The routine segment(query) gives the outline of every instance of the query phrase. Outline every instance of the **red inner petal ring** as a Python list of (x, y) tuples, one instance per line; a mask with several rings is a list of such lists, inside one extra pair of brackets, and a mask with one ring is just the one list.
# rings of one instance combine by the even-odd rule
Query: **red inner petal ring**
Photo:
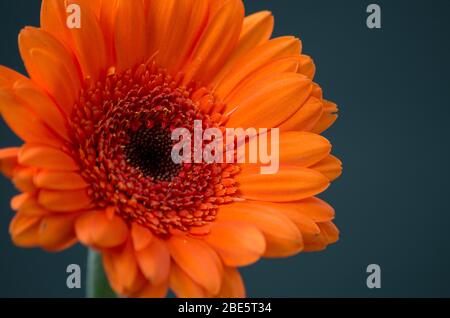
[[(203, 94), (209, 94), (205, 89), (196, 84), (191, 84), (186, 87), (180, 85), (182, 76), (172, 77), (152, 62), (120, 74), (111, 71), (103, 80), (96, 83), (87, 82), (78, 102), (74, 107), (70, 122), (74, 147), (74, 155), (78, 160), (83, 177), (90, 185), (89, 193), (99, 209), (114, 206), (118, 215), (128, 222), (136, 222), (150, 229), (156, 234), (164, 237), (174, 230), (195, 232), (195, 228), (201, 227), (215, 220), (218, 205), (231, 202), (237, 190), (232, 176), (240, 170), (237, 166), (228, 164), (188, 164), (178, 165), (173, 162), (171, 156), (172, 145), (171, 132), (176, 128), (188, 128), (192, 133), (194, 120), (202, 120), (204, 128), (216, 127), (220, 128), (215, 116), (211, 116), (201, 111), (194, 97)], [(215, 99), (211, 94), (210, 98), (202, 97), (202, 101), (209, 100), (208, 109), (217, 109)]]

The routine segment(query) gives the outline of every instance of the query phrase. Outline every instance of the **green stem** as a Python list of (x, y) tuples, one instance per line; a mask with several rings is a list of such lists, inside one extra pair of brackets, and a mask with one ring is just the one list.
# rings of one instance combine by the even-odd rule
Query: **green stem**
[(97, 252), (93, 250), (89, 249), (88, 253), (87, 270), (87, 298), (115, 298), (117, 297), (111, 288), (104, 272), (102, 261), (102, 256)]

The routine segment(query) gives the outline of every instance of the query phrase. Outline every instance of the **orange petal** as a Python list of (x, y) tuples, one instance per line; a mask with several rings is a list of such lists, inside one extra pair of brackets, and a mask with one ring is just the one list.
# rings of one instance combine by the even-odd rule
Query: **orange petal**
[(14, 171), (14, 176), (12, 179), (13, 184), (14, 184), (17, 189), (23, 192), (31, 192), (36, 190), (33, 180), (36, 170), (35, 168), (23, 167), (17, 167)]
[(321, 117), (323, 113), (323, 102), (319, 99), (313, 96), (311, 96), (297, 111), (296, 113), (280, 125), (279, 127), (281, 131), (311, 131)]
[(263, 202), (250, 201), (239, 202), (228, 205), (222, 205), (219, 209), (217, 219), (220, 222), (228, 221), (245, 222), (252, 224), (259, 228), (266, 238), (266, 250), (264, 256), (269, 257), (286, 257), (296, 254), (302, 250), (303, 246), (303, 242), (301, 233), (292, 221), (287, 217), (278, 211), (274, 206)]
[(66, 153), (58, 149), (39, 144), (28, 143), (22, 147), (19, 153), (18, 159), (20, 164), (27, 166), (32, 166), (37, 168), (58, 170), (65, 171), (75, 171), (80, 169), (72, 157)]
[(203, 298), (207, 296), (205, 290), (200, 285), (193, 281), (190, 276), (183, 271), (176, 263), (172, 263), (171, 268), (169, 282), (170, 280), (170, 286), (173, 291), (178, 298)]
[(205, 243), (199, 240), (193, 239), (186, 236), (173, 236), (168, 240), (171, 255), (175, 261), (192, 279), (203, 287), (212, 294), (216, 294), (219, 292), (222, 278), (222, 266), (221, 261), (215, 252)]
[(21, 80), (28, 80), (26, 77), (19, 73), (4, 66), (0, 66), (0, 88), (11, 88), (16, 81)]
[(56, 134), (51, 131), (42, 119), (41, 119), (15, 96), (12, 89), (4, 89), (0, 89), (0, 113), (7, 124), (14, 132), (18, 137), (27, 142), (31, 142), (42, 143), (55, 146), (59, 146), (62, 142)]
[(14, 196), (11, 200), (10, 205), (12, 210), (16, 211), (22, 208), (23, 206), (28, 204), (35, 196), (33, 193), (21, 193), (19, 194)]
[(149, 56), (157, 52), (156, 59), (157, 63), (163, 67), (167, 67), (173, 70), (175, 66), (179, 66), (182, 59), (186, 57), (186, 53), (183, 49), (186, 45), (186, 41), (191, 42), (192, 40), (186, 37), (186, 31), (189, 27), (192, 11), (204, 8), (204, 6), (200, 6), (194, 7), (195, 0), (151, 0), (147, 18), (148, 50)]
[(239, 272), (236, 268), (230, 267), (225, 267), (224, 270), (222, 286), (221, 290), (217, 296), (217, 297), (222, 298), (242, 298), (246, 297), (245, 287), (241, 276)]
[(34, 217), (40, 217), (49, 215), (51, 212), (45, 209), (41, 206), (38, 204), (37, 199), (35, 195), (31, 195), (27, 193), (27, 194), (22, 195), (23, 201), (15, 208), (17, 209), (19, 214), (21, 214), (25, 216)]
[(38, 236), (39, 229), (39, 225), (42, 217), (33, 217), (27, 216), (20, 214), (16, 214), (9, 226), (9, 232), (15, 245), (27, 248), (31, 247), (35, 247), (39, 245), (39, 234)]
[(104, 36), (105, 42), (105, 46), (107, 54), (107, 65), (115, 65), (115, 47), (114, 43), (115, 31), (115, 24), (117, 8), (118, 0), (105, 0), (107, 1), (102, 1), (99, 10), (99, 22)]
[(60, 107), (69, 115), (77, 97), (78, 92), (81, 87), (80, 74), (78, 70), (78, 66), (74, 63), (74, 59), (71, 53), (56, 39), (50, 34), (40, 29), (28, 27), (20, 31), (19, 40), (19, 46), (21, 55), (30, 77), (56, 99)]
[(16, 166), (17, 166), (18, 162), (18, 161), (17, 157), (20, 150), (21, 149), (16, 147), (12, 147), (10, 148), (6, 148), (0, 149), (0, 171), (6, 176), (10, 178), (12, 177), (13, 171)]
[(226, 265), (231, 266), (245, 266), (256, 262), (264, 254), (266, 246), (264, 237), (257, 227), (248, 223), (236, 222), (216, 222), (211, 228), (211, 233), (207, 236), (205, 241), (218, 253)]
[(307, 217), (313, 221), (317, 223), (330, 221), (334, 218), (335, 214), (334, 208), (324, 201), (320, 199), (315, 197), (311, 197), (300, 201), (283, 203), (283, 204), (295, 210), (299, 213)]
[(133, 222), (131, 228), (131, 233), (134, 247), (136, 251), (140, 251), (146, 247), (151, 243), (153, 239), (153, 235), (150, 230), (143, 226)]
[(69, 190), (65, 191), (51, 190), (40, 190), (38, 197), (38, 202), (45, 208), (51, 211), (60, 212), (69, 212), (81, 210), (90, 208), (92, 204), (92, 201), (85, 189), (80, 190)]
[(159, 285), (155, 285), (150, 283), (145, 286), (144, 288), (134, 295), (133, 296), (133, 297), (144, 298), (165, 298), (168, 292), (168, 284), (169, 283), (165, 282)]
[(155, 237), (150, 244), (145, 248), (141, 250), (136, 252), (137, 261), (141, 270), (144, 275), (152, 284), (159, 285), (163, 283), (168, 280), (169, 276), (170, 268), (170, 254), (166, 244), (159, 239)]
[(315, 65), (313, 61), (310, 56), (305, 55), (301, 55), (300, 65), (299, 69), (299, 73), (300, 73), (306, 76), (312, 80), (313, 79), (315, 75), (316, 69)]
[(74, 226), (74, 222), (76, 218), (76, 215), (51, 215), (43, 217), (43, 218), (40, 224), (39, 231), (39, 243), (45, 250), (55, 252), (61, 251), (66, 249), (74, 245), (78, 241), (75, 235)]
[(244, 7), (241, 0), (229, 0), (223, 5), (213, 17), (208, 26), (192, 56), (185, 72), (186, 76), (185, 81), (189, 83), (192, 79), (201, 81), (206, 84), (214, 75), (224, 63), (238, 41), (242, 26), (244, 15)]
[(313, 169), (321, 173), (327, 177), (330, 181), (333, 181), (339, 177), (342, 173), (342, 162), (337, 158), (331, 155), (330, 155), (324, 159), (311, 167), (311, 169)]
[(129, 229), (125, 222), (120, 217), (115, 216), (111, 219), (108, 218), (105, 211), (88, 211), (90, 212), (85, 212), (76, 220), (75, 227), (75, 231), (78, 238), (82, 243), (88, 246), (93, 246), (99, 248), (111, 248), (122, 244), (129, 238)]
[(104, 259), (103, 257), (105, 271), (110, 282), (115, 291), (122, 295), (127, 295), (135, 293), (145, 286), (146, 282), (139, 270), (131, 240), (128, 240), (127, 244), (126, 244), (118, 250), (110, 253), (104, 253)]
[(241, 167), (241, 172), (234, 178), (239, 184), (239, 189), (243, 198), (254, 200), (277, 202), (285, 202), (301, 200), (320, 193), (324, 191), (329, 185), (329, 180), (320, 173), (314, 170), (295, 165), (282, 165), (276, 174), (269, 174), (265, 175), (260, 173), (260, 168), (255, 165), (246, 165)]
[(304, 243), (304, 252), (315, 252), (325, 250), (328, 244), (327, 241), (325, 237), (322, 232), (321, 234), (313, 235), (306, 233), (303, 235)]
[(327, 246), (336, 242), (339, 238), (339, 231), (335, 225), (331, 222), (326, 222), (320, 223), (318, 225), (321, 231), (318, 235), (314, 235), (306, 234), (304, 235), (305, 247), (305, 252), (312, 252), (324, 250)]
[(42, 0), (41, 11), (41, 15), (40, 20), (42, 29), (48, 32), (63, 43), (68, 47), (71, 48), (73, 44), (71, 42), (70, 30), (67, 26), (67, 20), (66, 5), (65, 1), (57, 0)]
[(70, 140), (68, 133), (67, 123), (66, 119), (56, 104), (45, 94), (30, 81), (28, 80), (20, 80), (15, 82), (13, 89), (16, 96), (17, 97), (44, 122), (55, 132), (60, 136), (66, 140)]
[[(81, 9), (82, 13), (81, 16), (81, 28), (74, 28), (70, 29), (75, 54), (81, 67), (83, 77), (90, 77), (95, 80), (98, 79), (101, 74), (106, 71), (107, 54), (105, 40), (98, 20), (89, 5), (83, 5)], [(69, 0), (70, 3), (77, 3), (77, 0)]]
[[(175, 75), (186, 63), (204, 32), (208, 22), (209, 12), (209, 0), (198, 0), (178, 1), (175, 7), (170, 6), (171, 2), (158, 0), (160, 1), (150, 1), (150, 7), (148, 11), (147, 26), (147, 32), (149, 39), (148, 56), (157, 53), (156, 57), (162, 65), (166, 67)], [(165, 28), (173, 37), (164, 36), (168, 33), (161, 32), (161, 28)], [(161, 15), (162, 9), (164, 9), (164, 13)], [(170, 7), (170, 13), (167, 12)]]
[(340, 235), (338, 228), (331, 222), (323, 222), (325, 223), (320, 223), (319, 226), (321, 231), (324, 235), (328, 243), (328, 244), (332, 244), (338, 241), (339, 239), (339, 233)]
[(214, 78), (212, 85), (215, 86), (222, 81), (224, 77), (228, 75), (230, 71), (237, 61), (247, 54), (250, 50), (267, 41), (270, 37), (273, 31), (274, 23), (273, 15), (268, 11), (261, 11), (244, 18), (243, 26), (238, 43), (224, 65), (221, 70)]
[(224, 77), (220, 84), (216, 85), (215, 94), (223, 100), (228, 101), (233, 100), (229, 96), (239, 85), (243, 81), (253, 73), (272, 61), (285, 57), (291, 56), (299, 53), (301, 49), (301, 42), (297, 39), (293, 37), (281, 37), (279, 38), (273, 39), (255, 48), (239, 59), (232, 68), (228, 76)]
[(327, 139), (319, 135), (306, 132), (291, 131), (293, 132), (285, 132), (280, 134), (279, 140), (280, 162), (283, 163), (293, 163), (302, 166), (307, 167), (318, 162), (329, 154), (331, 150), (331, 145)]
[(246, 87), (243, 91), (232, 98), (228, 103), (231, 107), (236, 106), (236, 111), (233, 112), (227, 124), (227, 127), (238, 128), (259, 127), (276, 127), (294, 114), (300, 106), (306, 101), (310, 94), (312, 88), (311, 81), (302, 75), (294, 73), (278, 73), (262, 79), (251, 87)]
[(118, 70), (123, 71), (135, 66), (143, 62), (145, 57), (146, 49), (145, 21), (144, 10), (144, 5), (142, 0), (118, 0), (115, 26), (115, 45)]
[(278, 210), (284, 215), (288, 217), (298, 228), (302, 234), (306, 233), (310, 234), (315, 235), (320, 233), (320, 229), (313, 220), (305, 215), (300, 213), (292, 204), (283, 204), (271, 203), (274, 209)]
[(337, 105), (333, 103), (328, 101), (324, 101), (324, 111), (322, 116), (316, 124), (312, 130), (313, 132), (320, 133), (324, 132), (326, 130), (333, 125), (333, 123), (337, 120), (338, 116), (337, 114), (338, 110), (338, 109)]
[(220, 10), (223, 6), (228, 0), (209, 0), (209, 4), (210, 18), (213, 18)]
[[(229, 96), (230, 100), (237, 96), (240, 98), (245, 98), (246, 94), (246, 90), (253, 89), (255, 88), (255, 85), (261, 85), (261, 82), (265, 81), (269, 78), (273, 77), (273, 74), (282, 73), (296, 73), (298, 69), (299, 65), (299, 56), (290, 56), (288, 57), (283, 57), (272, 61), (263, 66), (251, 74), (247, 79), (237, 86), (235, 93)], [(227, 106), (226, 110), (230, 110), (231, 104)]]
[(69, 48), (73, 48), (73, 45), (70, 30), (67, 26), (67, 22), (68, 14), (66, 10), (67, 6), (73, 3), (80, 5), (82, 14), (83, 14), (85, 8), (90, 9), (98, 17), (100, 12), (100, 7), (103, 2), (111, 2), (114, 0), (101, 1), (103, 0), (65, 0), (67, 1), (59, 0), (42, 0), (41, 13), (41, 28), (50, 33), (63, 43)]
[(52, 190), (74, 190), (83, 189), (89, 186), (79, 173), (75, 172), (60, 171), (48, 170), (43, 170), (34, 175), (34, 183), (37, 187)]

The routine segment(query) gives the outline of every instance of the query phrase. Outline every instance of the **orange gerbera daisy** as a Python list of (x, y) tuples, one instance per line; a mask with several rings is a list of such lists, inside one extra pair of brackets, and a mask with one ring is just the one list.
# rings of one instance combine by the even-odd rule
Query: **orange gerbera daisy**
[[(261, 12), (245, 17), (242, 0), (42, 0), (41, 28), (27, 27), (19, 35), (20, 52), (30, 78), (0, 66), (0, 110), (5, 121), (24, 142), (23, 146), (0, 150), (1, 169), (21, 192), (10, 201), (15, 214), (10, 226), (10, 233), (15, 244), (22, 247), (40, 247), (49, 251), (61, 251), (79, 242), (101, 253), (108, 280), (116, 293), (131, 297), (164, 297), (170, 287), (178, 297), (222, 297), (245, 296), (244, 287), (237, 268), (254, 263), (261, 257), (287, 257), (303, 251), (317, 251), (338, 240), (338, 230), (333, 224), (334, 208), (314, 196), (324, 191), (341, 172), (341, 162), (330, 154), (331, 144), (319, 135), (336, 120), (337, 105), (323, 99), (321, 89), (313, 80), (315, 68), (311, 58), (301, 54), (301, 41), (289, 36), (271, 39), (273, 18), (270, 12)], [(280, 131), (280, 171), (272, 175), (260, 174), (258, 165), (226, 164), (174, 164), (170, 157), (171, 140), (170, 133), (175, 127), (191, 127), (195, 119), (202, 119), (204, 127), (278, 127)], [(67, 5), (77, 3), (81, 8), (81, 28), (67, 28)]]

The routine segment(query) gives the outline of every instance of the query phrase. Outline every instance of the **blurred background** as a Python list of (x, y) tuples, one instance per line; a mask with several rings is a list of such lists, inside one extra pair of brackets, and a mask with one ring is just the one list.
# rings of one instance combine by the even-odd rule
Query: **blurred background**
[[(450, 252), (449, 163), (448, 121), (450, 113), (450, 65), (449, 24), (450, 0), (426, 0), (367, 1), (361, 0), (269, 0), (255, 1), (245, 0), (247, 13), (268, 9), (274, 13), (276, 22), (275, 35), (294, 35), (301, 38), (305, 53), (313, 57), (317, 66), (316, 80), (324, 90), (326, 98), (336, 102), (340, 107), (340, 119), (326, 134), (334, 146), (334, 154), (344, 161), (344, 173), (322, 197), (336, 208), (336, 223), (342, 232), (340, 241), (323, 252), (309, 254), (303, 253), (287, 259), (265, 260), (242, 270), (249, 297), (450, 297)], [(70, 264), (80, 264), (85, 279), (86, 250), (79, 245), (63, 253), (51, 254), (35, 249), (27, 250), (14, 247), (8, 233), (8, 226), (13, 214), (9, 206), (10, 199), (16, 192), (8, 180), (0, 176), (0, 297), (84, 297), (84, 289), (67, 289), (66, 284), (66, 267)], [(0, 1), (0, 64), (24, 72), (17, 46), (17, 34), (26, 25), (39, 26), (40, 0)], [(371, 3), (380, 4), (382, 11), (382, 29), (369, 30), (366, 25), (366, 8)], [(371, 290), (366, 287), (366, 269), (369, 264), (380, 264), (382, 288)], [(19, 141), (0, 119), (0, 147), (19, 145)]]

